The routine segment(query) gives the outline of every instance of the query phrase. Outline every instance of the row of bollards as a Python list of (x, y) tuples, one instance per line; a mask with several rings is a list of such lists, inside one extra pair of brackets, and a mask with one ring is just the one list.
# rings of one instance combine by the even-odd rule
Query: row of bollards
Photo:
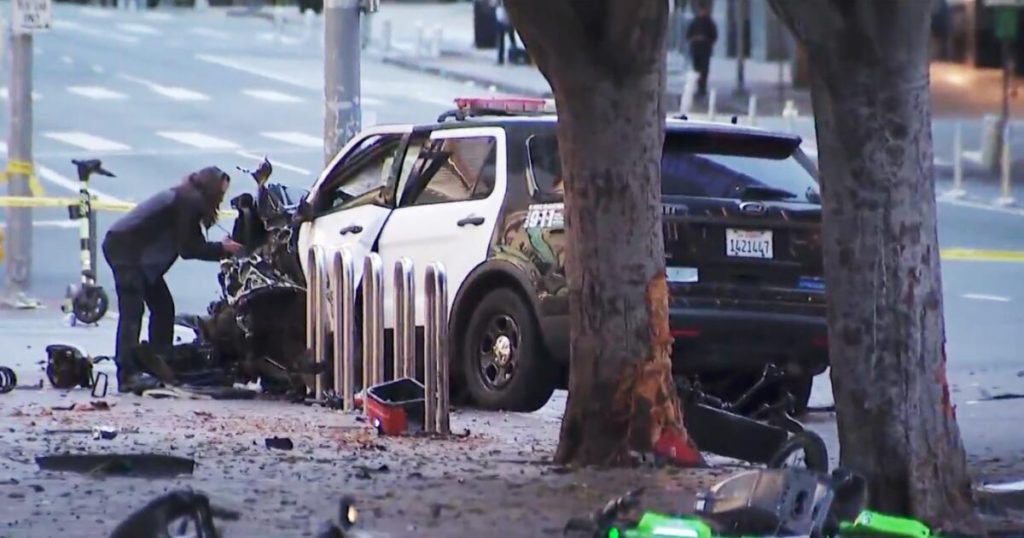
[(956, 122), (953, 145), (953, 187), (945, 196), (956, 198), (966, 196), (966, 191), (963, 186), (964, 172), (964, 160), (969, 160), (990, 171), (998, 166), (1000, 178), (1000, 193), (998, 198), (994, 201), (996, 205), (1006, 206), (1013, 205), (1015, 201), (1012, 194), (1012, 129), (1008, 122), (999, 130), (997, 119), (993, 116), (985, 116), (979, 149), (975, 151), (964, 150), (962, 123)]
[[(326, 253), (322, 247), (314, 246), (308, 251), (307, 342), (316, 362), (332, 364), (334, 394), (341, 399), (341, 410), (352, 411), (355, 407), (356, 322), (356, 260), (347, 248), (335, 252), (328, 272), (326, 266)], [(395, 309), (393, 367), (391, 372), (385, 372), (384, 335), (384, 265), (379, 254), (370, 253), (362, 261), (362, 381), (364, 408), (369, 388), (394, 380), (405, 378), (416, 379), (416, 360), (415, 267), (408, 257), (397, 260), (394, 267)], [(446, 273), (443, 264), (435, 262), (426, 266), (424, 288), (426, 302), (424, 352), (424, 430), (428, 433), (450, 433), (449, 372), (447, 343), (448, 333), (448, 294)], [(315, 375), (314, 389), (318, 398), (327, 391), (326, 373)], [(327, 357), (327, 336), (333, 334), (333, 357)]]

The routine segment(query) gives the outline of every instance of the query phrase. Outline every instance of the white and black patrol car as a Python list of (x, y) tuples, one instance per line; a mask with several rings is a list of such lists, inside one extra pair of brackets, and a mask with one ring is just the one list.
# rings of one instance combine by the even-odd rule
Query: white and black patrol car
[[(453, 386), (480, 407), (530, 411), (543, 406), (557, 386), (565, 383), (569, 353), (568, 292), (566, 287), (562, 199), (555, 116), (537, 111), (545, 101), (468, 99), (434, 124), (377, 126), (363, 131), (345, 146), (312, 187), (303, 204), (298, 252), (319, 244), (329, 252), (347, 246), (359, 259), (371, 250), (380, 254), (388, 272), (402, 256), (414, 261), (419, 283), (429, 262), (444, 262), (449, 280), (451, 369)], [(706, 391), (732, 397), (748, 387), (769, 362), (783, 368), (798, 406), (806, 405), (813, 377), (828, 367), (819, 192), (813, 163), (800, 150), (800, 137), (743, 126), (669, 119), (663, 159), (663, 198), (667, 272), (671, 288), (671, 324), (676, 372), (699, 377)], [(386, 331), (394, 327), (393, 281), (384, 279)], [(422, 289), (417, 289), (416, 321), (424, 323)]]

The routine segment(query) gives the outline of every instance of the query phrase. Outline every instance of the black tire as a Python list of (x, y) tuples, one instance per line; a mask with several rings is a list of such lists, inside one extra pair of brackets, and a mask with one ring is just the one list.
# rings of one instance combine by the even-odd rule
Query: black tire
[[(768, 463), (768, 468), (802, 467), (815, 472), (827, 473), (829, 466), (827, 448), (821, 437), (809, 430), (791, 435), (788, 439), (773, 455)], [(803, 465), (789, 465), (786, 460), (802, 452), (804, 457)]]
[(555, 388), (558, 370), (547, 358), (538, 324), (531, 309), (519, 295), (507, 288), (499, 288), (486, 295), (473, 311), (459, 342), (461, 368), (465, 387), (472, 401), (480, 407), (487, 409), (532, 412), (544, 406), (550, 398)]
[(93, 286), (81, 286), (73, 299), (72, 303), (74, 316), (83, 323), (88, 324), (94, 324), (104, 317), (109, 307), (109, 298), (103, 287)]

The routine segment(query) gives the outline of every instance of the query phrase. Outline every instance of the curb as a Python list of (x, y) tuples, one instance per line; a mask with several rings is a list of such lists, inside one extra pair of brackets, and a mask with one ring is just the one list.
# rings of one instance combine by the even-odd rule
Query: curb
[(499, 92), (517, 94), (529, 97), (540, 98), (552, 98), (551, 92), (540, 92), (532, 88), (492, 80), (485, 77), (450, 71), (444, 68), (422, 63), (419, 59), (384, 55), (378, 57), (382, 63), (412, 71), (436, 76), (446, 79), (466, 83), (472, 83), (480, 86), (489, 87), (494, 86)]

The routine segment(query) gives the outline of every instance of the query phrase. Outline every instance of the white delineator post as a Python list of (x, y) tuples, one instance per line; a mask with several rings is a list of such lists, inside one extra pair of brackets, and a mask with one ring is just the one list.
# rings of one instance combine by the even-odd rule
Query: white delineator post
[(947, 196), (958, 198), (964, 196), (966, 192), (963, 187), (963, 154), (962, 131), (962, 124), (958, 121), (955, 126), (953, 156), (953, 187), (947, 194)]
[(1004, 125), (1001, 152), (1001, 192), (1000, 197), (995, 201), (999, 205), (1006, 206), (1014, 204), (1014, 200), (1012, 196), (1011, 174), (1012, 170), (1011, 141), (1011, 130), (1009, 122)]

